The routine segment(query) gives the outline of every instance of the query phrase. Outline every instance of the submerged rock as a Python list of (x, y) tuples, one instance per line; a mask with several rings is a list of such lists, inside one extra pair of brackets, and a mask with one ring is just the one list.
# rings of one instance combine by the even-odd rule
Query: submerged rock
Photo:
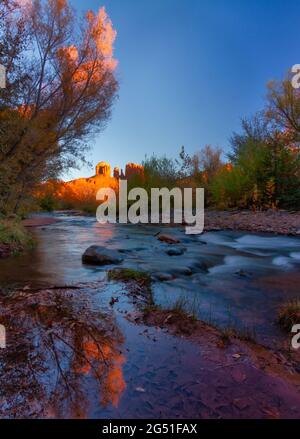
[(134, 250), (132, 249), (125, 248), (121, 248), (117, 250), (121, 253), (130, 253)]
[(180, 247), (173, 247), (169, 249), (168, 249), (166, 253), (170, 256), (179, 256), (183, 254), (185, 249)]
[(200, 269), (202, 271), (206, 273), (209, 271), (209, 264), (207, 262), (203, 261), (199, 261), (196, 263), (196, 267)]
[(162, 281), (169, 281), (173, 279), (174, 277), (174, 276), (168, 273), (158, 272), (160, 273), (155, 273), (155, 278), (156, 276), (157, 280)]
[(180, 243), (180, 240), (179, 240), (171, 235), (167, 234), (159, 234), (157, 238), (159, 241), (168, 243), (169, 244), (173, 244)]
[(252, 273), (241, 269), (242, 270), (240, 270), (234, 273), (238, 276), (243, 277), (251, 277), (252, 275)]
[(193, 273), (192, 269), (189, 267), (188, 267), (182, 266), (184, 267), (179, 267), (173, 270), (173, 272), (179, 275), (183, 275), (188, 276), (192, 275)]
[(101, 265), (119, 264), (124, 260), (117, 251), (109, 250), (103, 247), (95, 245), (88, 247), (82, 256), (82, 262), (86, 264)]

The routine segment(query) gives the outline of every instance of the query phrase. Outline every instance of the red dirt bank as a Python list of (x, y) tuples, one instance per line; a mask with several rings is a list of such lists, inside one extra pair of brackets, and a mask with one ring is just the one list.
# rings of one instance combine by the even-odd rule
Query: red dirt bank
[(145, 314), (138, 314), (129, 319), (148, 326), (162, 329), (173, 335), (194, 343), (201, 349), (201, 362), (199, 366), (205, 376), (203, 389), (196, 383), (203, 402), (217, 413), (220, 418), (300, 418), (300, 376), (297, 366), (299, 359), (298, 352), (294, 351), (294, 357), (285, 353), (272, 351), (254, 342), (243, 340), (233, 337), (227, 337), (220, 331), (211, 327), (203, 322), (193, 320), (177, 312), (158, 309), (154, 309)]
[(264, 232), (287, 235), (300, 235), (300, 212), (276, 211), (271, 210), (265, 211), (258, 211), (256, 212), (247, 210), (239, 211), (215, 211), (205, 210), (205, 231), (216, 230), (235, 230), (255, 232)]

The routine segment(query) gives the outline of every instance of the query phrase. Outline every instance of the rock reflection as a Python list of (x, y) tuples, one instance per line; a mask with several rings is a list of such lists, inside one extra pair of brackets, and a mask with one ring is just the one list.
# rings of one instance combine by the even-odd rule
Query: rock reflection
[(19, 291), (2, 295), (0, 299), (0, 323), (6, 326), (7, 334), (7, 348), (0, 351), (0, 385), (1, 417), (69, 417), (84, 418), (89, 416), (90, 405), (93, 398), (104, 407), (111, 405), (116, 407), (126, 386), (122, 368), (126, 360), (120, 349), (124, 341), (111, 313), (102, 311), (96, 300), (96, 295), (90, 294), (90, 290), (84, 288), (79, 290), (57, 290)]

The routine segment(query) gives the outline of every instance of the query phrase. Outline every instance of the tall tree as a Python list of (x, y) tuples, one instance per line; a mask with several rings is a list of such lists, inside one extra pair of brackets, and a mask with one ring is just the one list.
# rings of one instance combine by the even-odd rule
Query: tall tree
[[(7, 79), (8, 87), (0, 96), (0, 211), (16, 210), (27, 194), (34, 189), (35, 184), (56, 174), (66, 167), (75, 166), (78, 161), (85, 160), (88, 140), (103, 129), (110, 115), (111, 109), (118, 87), (114, 72), (117, 63), (113, 56), (113, 45), (116, 33), (103, 7), (96, 13), (89, 11), (79, 21), (66, 0), (34, 0), (13, 3), (2, 1), (0, 10), (4, 17), (3, 24), (0, 28), (0, 63), (7, 66)], [(11, 41), (5, 42), (5, 34), (11, 35)]]
[(293, 142), (300, 142), (300, 89), (294, 89), (290, 78), (289, 77), (282, 81), (273, 81), (268, 84), (268, 98), (266, 115), (272, 122), (276, 130), (282, 133), (286, 137), (286, 141)]

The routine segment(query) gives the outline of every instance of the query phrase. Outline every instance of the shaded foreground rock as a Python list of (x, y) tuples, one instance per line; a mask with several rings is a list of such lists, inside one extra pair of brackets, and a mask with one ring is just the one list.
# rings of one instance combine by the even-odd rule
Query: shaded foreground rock
[(170, 256), (179, 256), (183, 254), (185, 250), (184, 248), (180, 247), (173, 247), (169, 249), (168, 249), (166, 253)]
[(11, 249), (9, 245), (7, 244), (5, 244), (1, 243), (0, 246), (0, 258), (4, 258), (10, 256), (11, 254)]
[(103, 247), (95, 245), (92, 245), (87, 249), (82, 256), (82, 261), (84, 264), (101, 265), (119, 264), (124, 260), (117, 251), (109, 250)]
[(175, 277), (171, 274), (162, 272), (157, 272), (159, 273), (155, 273), (154, 276), (157, 280), (162, 281), (169, 281), (173, 279)]
[(183, 275), (187, 276), (191, 276), (193, 273), (192, 269), (189, 267), (185, 266), (181, 266), (172, 270), (172, 274)]

